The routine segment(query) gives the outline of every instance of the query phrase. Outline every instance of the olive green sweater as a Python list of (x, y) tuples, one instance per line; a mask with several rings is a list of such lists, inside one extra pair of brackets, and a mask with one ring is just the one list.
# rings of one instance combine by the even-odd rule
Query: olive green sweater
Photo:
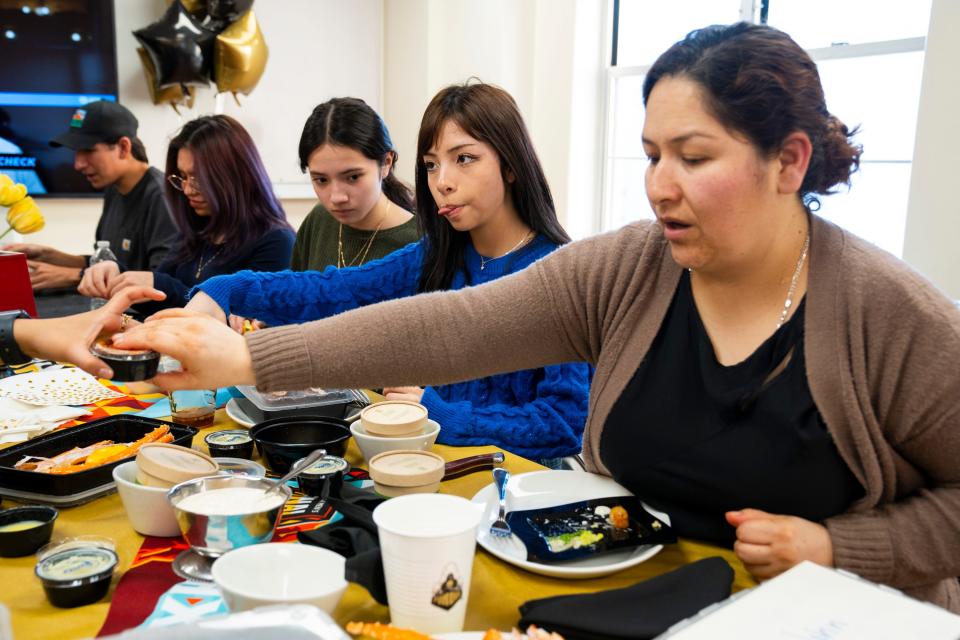
[[(960, 450), (960, 311), (935, 287), (897, 259), (820, 218), (812, 217), (808, 288), (805, 311), (805, 359), (810, 390), (842, 457), (865, 489), (865, 495), (844, 513), (824, 521), (832, 538), (835, 565), (958, 612), (960, 607)], [(644, 357), (662, 323), (681, 274), (657, 225), (646, 222), (568, 245), (521, 272), (473, 289), (423, 295), (362, 308), (324, 321), (257, 332), (247, 336), (259, 387), (269, 390), (309, 386), (346, 387), (451, 382), (579, 359), (596, 366), (584, 442), (584, 456), (591, 471), (606, 473), (599, 446), (607, 416)]]
[[(338, 264), (338, 237), (340, 233), (340, 225), (321, 204), (317, 204), (306, 217), (298, 230), (291, 260), (291, 268), (298, 271), (313, 270), (322, 270), (329, 266)], [(399, 226), (377, 231), (375, 236), (373, 231), (363, 231), (344, 225), (342, 231), (343, 255), (348, 266), (355, 266), (381, 258), (419, 239), (416, 218), (412, 218)]]

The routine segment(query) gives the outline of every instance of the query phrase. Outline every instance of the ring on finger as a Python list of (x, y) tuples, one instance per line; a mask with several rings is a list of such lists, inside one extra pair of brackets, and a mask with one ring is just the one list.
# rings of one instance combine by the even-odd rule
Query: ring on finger
[(125, 313), (121, 313), (121, 321), (119, 329), (122, 333), (125, 329), (128, 323), (132, 318), (131, 316)]

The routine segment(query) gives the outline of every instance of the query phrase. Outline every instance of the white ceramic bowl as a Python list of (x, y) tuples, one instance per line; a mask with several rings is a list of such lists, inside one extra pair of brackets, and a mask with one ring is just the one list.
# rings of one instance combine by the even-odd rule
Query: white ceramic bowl
[(129, 521), (134, 530), (144, 535), (163, 537), (179, 537), (181, 533), (174, 511), (167, 498), (168, 489), (143, 485), (137, 482), (137, 465), (135, 460), (118, 465), (114, 468), (112, 474)]
[(440, 426), (436, 421), (428, 419), (423, 432), (412, 436), (390, 437), (377, 436), (366, 433), (359, 420), (352, 423), (350, 429), (353, 436), (365, 459), (369, 461), (374, 456), (388, 451), (401, 450), (429, 450), (435, 442), (440, 430)]
[(261, 606), (284, 604), (311, 604), (330, 614), (337, 605), (348, 585), (344, 577), (345, 558), (327, 549), (298, 543), (265, 543), (240, 548), (226, 553), (214, 562), (211, 573), (229, 608), (233, 613)]

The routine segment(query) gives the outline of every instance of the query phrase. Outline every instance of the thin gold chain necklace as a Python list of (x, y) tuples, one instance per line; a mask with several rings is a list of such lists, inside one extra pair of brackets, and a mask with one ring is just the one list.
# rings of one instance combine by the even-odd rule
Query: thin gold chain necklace
[(197, 268), (195, 272), (195, 280), (199, 280), (204, 267), (209, 267), (216, 257), (220, 254), (223, 249), (224, 244), (220, 246), (210, 257), (205, 263), (203, 257), (203, 250), (198, 259), (198, 264)]
[(496, 257), (486, 258), (480, 254), (480, 270), (483, 271), (488, 263), (505, 257), (516, 251), (535, 235), (535, 233), (532, 229), (526, 233), (517, 244), (505, 253)]
[(365, 246), (361, 248), (350, 262), (346, 261), (343, 251), (342, 233), (344, 224), (340, 223), (338, 233), (338, 258), (337, 267), (339, 268), (362, 265), (370, 249), (377, 234), (386, 220), (388, 212), (393, 204), (391, 201), (386, 210), (379, 223), (365, 244)]

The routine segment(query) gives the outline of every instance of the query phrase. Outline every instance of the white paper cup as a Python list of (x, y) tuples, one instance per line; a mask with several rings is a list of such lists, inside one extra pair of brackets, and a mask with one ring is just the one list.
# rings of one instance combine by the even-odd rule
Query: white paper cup
[(373, 518), (378, 527), (392, 625), (414, 629), (426, 633), (462, 632), (469, 593), (477, 530), (481, 515), (480, 507), (461, 497), (442, 494), (414, 494), (393, 498), (379, 505), (373, 512)]

